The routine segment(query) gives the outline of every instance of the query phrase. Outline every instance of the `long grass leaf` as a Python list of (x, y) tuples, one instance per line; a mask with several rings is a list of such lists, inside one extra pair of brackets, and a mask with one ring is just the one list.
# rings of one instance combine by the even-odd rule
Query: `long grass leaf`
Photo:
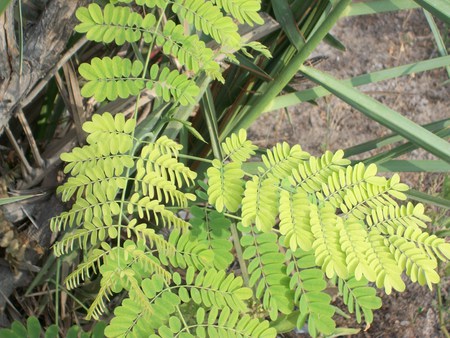
[(420, 5), (416, 3), (412, 0), (376, 0), (372, 1), (360, 2), (355, 2), (350, 5), (348, 12), (345, 13), (345, 16), (357, 16), (371, 14), (376, 14), (395, 11), (410, 9), (420, 8)]
[(302, 48), (305, 43), (305, 40), (300, 31), (295, 20), (294, 15), (291, 9), (287, 0), (273, 0), (271, 1), (275, 16), (277, 20), (280, 24), (284, 32), (293, 45), (299, 50)]
[[(388, 145), (404, 140), (403, 137), (395, 133), (389, 135), (366, 142), (346, 149), (344, 151), (346, 157), (348, 157), (363, 153), (371, 150), (381, 148)], [(421, 126), (434, 133), (435, 133), (446, 128), (450, 126), (450, 118), (434, 122)]]
[(216, 113), (215, 109), (213, 96), (209, 87), (205, 93), (202, 99), (202, 104), (204, 115), (206, 120), (211, 142), (211, 146), (214, 154), (214, 157), (222, 160), (222, 154), (219, 141), (219, 135), (218, 130)]
[[(447, 49), (444, 42), (436, 23), (433, 17), (429, 12), (424, 9), (423, 11), (431, 30), (435, 40), (439, 54), (442, 56), (448, 56)], [(448, 65), (446, 68), (449, 78), (450, 76), (450, 68)]]
[[(450, 64), (450, 56), (445, 56), (391, 68), (367, 74), (360, 75), (350, 79), (342, 80), (341, 83), (354, 86), (354, 87), (377, 82), (411, 74), (449, 66)], [(320, 85), (316, 87), (284, 95), (274, 98), (270, 104), (266, 107), (265, 112), (293, 106), (303, 102), (307, 102), (330, 94), (330, 92)]]
[[(411, 142), (407, 142), (394, 148), (382, 153), (375, 155), (363, 161), (367, 164), (372, 163), (376, 163), (378, 164), (383, 163), (389, 160), (394, 159), (404, 154), (409, 153), (418, 148), (417, 145)], [(442, 129), (435, 132), (436, 135), (444, 139), (448, 138), (450, 135), (450, 128), (446, 127)]]
[(13, 203), (31, 198), (37, 196), (35, 195), (25, 195), (21, 196), (14, 196), (12, 197), (0, 198), (0, 206), (8, 204)]
[(446, 0), (414, 0), (414, 1), (429, 12), (448, 24), (450, 24), (450, 1)]
[(376, 100), (343, 83), (330, 75), (310, 67), (302, 66), (299, 70), (311, 80), (319, 84), (344, 101), (370, 118), (403, 136), (407, 139), (425, 149), (445, 161), (450, 162), (450, 144), (444, 140), (395, 111), (382, 104)]
[(441, 160), (392, 160), (377, 165), (379, 172), (420, 172), (437, 173), (441, 173), (450, 172), (450, 164), (445, 162)]
[(346, 51), (346, 48), (344, 44), (332, 34), (327, 34), (324, 39), (325, 40), (323, 41), (332, 47), (344, 52)]

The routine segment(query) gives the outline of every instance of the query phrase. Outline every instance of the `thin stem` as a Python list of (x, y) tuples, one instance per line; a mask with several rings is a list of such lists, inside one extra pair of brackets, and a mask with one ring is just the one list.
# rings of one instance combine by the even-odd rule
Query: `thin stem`
[(55, 290), (55, 325), (59, 327), (58, 323), (59, 321), (59, 293), (60, 275), (61, 263), (61, 259), (57, 259), (56, 277)]
[(190, 159), (198, 161), (207, 163), (212, 164), (213, 161), (208, 159), (203, 158), (190, 155), (180, 153), (178, 156), (179, 158)]
[(242, 277), (246, 286), (249, 286), (249, 275), (245, 261), (243, 258), (243, 253), (238, 232), (236, 226), (233, 222), (230, 227), (235, 248), (238, 261), (241, 269)]

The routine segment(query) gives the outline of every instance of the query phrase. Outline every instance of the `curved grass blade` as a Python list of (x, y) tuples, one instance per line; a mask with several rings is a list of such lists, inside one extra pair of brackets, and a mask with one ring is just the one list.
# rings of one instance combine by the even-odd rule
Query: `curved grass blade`
[(348, 11), (344, 16), (357, 16), (371, 14), (376, 14), (395, 11), (411, 9), (420, 8), (420, 5), (415, 2), (411, 0), (374, 0), (376, 1), (359, 2), (353, 3), (349, 6)]
[(418, 172), (437, 173), (441, 173), (450, 172), (450, 164), (445, 162), (441, 160), (391, 160), (377, 165), (378, 170), (379, 168), (379, 172)]
[[(382, 137), (348, 148), (344, 150), (345, 156), (348, 157), (363, 153), (371, 150), (381, 148), (388, 145), (404, 140), (404, 138), (397, 134), (393, 133), (393, 134)], [(436, 133), (450, 126), (450, 118), (434, 122), (421, 126), (432, 132)]]
[[(444, 67), (448, 67), (450, 64), (450, 55), (436, 58), (391, 68), (357, 76), (351, 79), (341, 80), (342, 83), (350, 85), (354, 87), (407, 75)], [(265, 112), (267, 112), (295, 105), (304, 102), (308, 102), (313, 100), (330, 94), (331, 93), (321, 86), (316, 87), (284, 95), (277, 97), (265, 108)]]
[(414, 1), (429, 12), (443, 21), (448, 24), (450, 24), (450, 2), (447, 0), (414, 0)]
[(301, 66), (299, 70), (311, 80), (319, 84), (338, 97), (373, 120), (383, 125), (414, 143), (418, 145), (447, 162), (450, 162), (450, 144), (434, 134), (376, 100), (343, 83), (330, 75), (310, 67)]

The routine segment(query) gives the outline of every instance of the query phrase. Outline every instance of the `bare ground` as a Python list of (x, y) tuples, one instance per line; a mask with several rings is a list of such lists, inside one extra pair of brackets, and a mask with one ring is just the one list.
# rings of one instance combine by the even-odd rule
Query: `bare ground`
[[(317, 67), (341, 79), (431, 58), (438, 56), (437, 49), (423, 13), (417, 10), (406, 11), (408, 12), (342, 19), (332, 32), (347, 48), (346, 52), (339, 52), (326, 45), (321, 45), (314, 55), (323, 55), (329, 57)], [(306, 103), (288, 109), (288, 114), (284, 111), (276, 111), (263, 115), (251, 129), (250, 136), (259, 146), (270, 147), (276, 142), (285, 141), (291, 144), (299, 143), (306, 151), (318, 156), (325, 150), (343, 149), (391, 133), (388, 129), (372, 121), (337, 98), (327, 97), (317, 101), (317, 106)], [(449, 85), (442, 85), (448, 78), (444, 69), (440, 69), (363, 86), (361, 90), (417, 123), (422, 124), (449, 117)], [(368, 330), (360, 332), (359, 337), (440, 337), (444, 335), (439, 327), (437, 298), (435, 289), (431, 292), (428, 288), (410, 283), (404, 293), (394, 293), (387, 297), (382, 291), (383, 307), (375, 312), (374, 321)], [(441, 189), (443, 176), (406, 173), (401, 175), (403, 181), (418, 190), (436, 193)], [(443, 278), (441, 288), (444, 302), (449, 299), (450, 285), (449, 278)], [(422, 150), (418, 150), (408, 157), (416, 159), (433, 159), (432, 155)], [(361, 327), (363, 331), (366, 326), (352, 321), (338, 320), (341, 326)], [(445, 320), (450, 308), (445, 307), (441, 310)], [(302, 88), (312, 85), (305, 83), (295, 87)], [(448, 319), (445, 326), (450, 327)]]

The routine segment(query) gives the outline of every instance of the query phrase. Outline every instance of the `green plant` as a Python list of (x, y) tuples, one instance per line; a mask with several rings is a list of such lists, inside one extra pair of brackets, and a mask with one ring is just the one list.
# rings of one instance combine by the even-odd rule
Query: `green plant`
[[(171, 212), (186, 207), (197, 198), (180, 190), (193, 184), (197, 175), (177, 160), (181, 146), (165, 137), (142, 144), (131, 137), (134, 122), (119, 114), (113, 118), (108, 112), (84, 124), (88, 145), (65, 154), (66, 172), (73, 175), (58, 190), (66, 201), (76, 195), (73, 207), (52, 220), (52, 230), (72, 229), (54, 246), (58, 255), (80, 248), (86, 258), (66, 280), (71, 290), (96, 272), (101, 273), (100, 289), (86, 316), (97, 318), (106, 311), (110, 296), (124, 291), (128, 292), (105, 331), (107, 336), (140, 336), (156, 333), (161, 336), (226, 336), (236, 334), (247, 336), (275, 336), (276, 331), (264, 317), (250, 319), (257, 309), (274, 321), (298, 309), (295, 323), (300, 328), (307, 321), (310, 335), (333, 334), (335, 327), (331, 297), (324, 292), (328, 279), (336, 282), (351, 313), (355, 310), (358, 320), (372, 321), (372, 310), (380, 307), (381, 303), (369, 281), (390, 293), (392, 289), (402, 291), (406, 288), (401, 278), (403, 270), (414, 282), (431, 287), (440, 281), (436, 272), (437, 260), (450, 258), (450, 243), (420, 230), (428, 219), (421, 204), (401, 206), (392, 198), (403, 200), (407, 186), (399, 182), (398, 174), (389, 179), (376, 176), (376, 165), (366, 167), (361, 163), (351, 166), (340, 151), (334, 154), (327, 152), (320, 158), (313, 157), (296, 145), (279, 144), (262, 156), (263, 164), (246, 169), (246, 162), (256, 149), (246, 137), (245, 130), (226, 139), (221, 148), (223, 160), (214, 159), (207, 171), (208, 181), (207, 194), (199, 192), (200, 201), (197, 207), (192, 206), (191, 225)], [(244, 249), (239, 258), (242, 277), (226, 270), (233, 260), (229, 239), (233, 228), (225, 211), (233, 212), (232, 220), (239, 219), (237, 250)], [(173, 229), (167, 239), (157, 232), (160, 227)], [(140, 145), (142, 149), (136, 157), (130, 153)], [(218, 212), (211, 210), (209, 204), (214, 205)]]
[[(250, 53), (247, 48), (269, 55), (261, 44), (244, 41), (238, 32), (238, 26), (224, 12), (247, 24), (261, 23), (259, 1), (165, 1), (137, 0), (130, 6), (131, 0), (113, 1), (103, 7), (93, 4), (76, 12), (81, 23), (75, 29), (95, 42), (131, 45), (133, 52), (124, 57), (102, 57), (81, 65), (79, 70), (85, 81), (81, 94), (100, 102), (137, 96), (136, 112), (128, 120), (122, 113), (97, 115), (82, 128), (88, 134), (87, 145), (60, 156), (67, 164), (64, 172), (73, 175), (58, 190), (64, 201), (75, 200), (72, 208), (52, 220), (52, 230), (65, 232), (62, 239), (55, 244), (55, 253), (60, 256), (76, 250), (82, 250), (83, 260), (66, 280), (69, 289), (85, 284), (99, 283), (99, 291), (87, 312), (87, 318), (99, 318), (117, 298), (121, 302), (105, 332), (107, 336), (268, 336), (307, 324), (311, 335), (338, 333), (333, 317), (335, 309), (325, 289), (329, 283), (336, 284), (350, 312), (369, 323), (373, 320), (372, 311), (382, 305), (369, 281), (390, 293), (392, 289), (402, 291), (405, 286), (400, 277), (403, 271), (414, 281), (431, 286), (440, 280), (436, 272), (437, 259), (449, 259), (449, 243), (421, 230), (427, 218), (421, 204), (400, 206), (396, 200), (403, 200), (407, 188), (395, 175), (389, 180), (376, 176), (376, 165), (350, 164), (341, 151), (315, 158), (296, 145), (278, 144), (262, 156), (262, 165), (246, 162), (256, 149), (240, 127), (249, 125), (281, 90), (321, 39), (333, 40), (328, 31), (344, 10), (349, 1), (338, 2), (334, 8), (326, 1), (305, 4), (305, 15), (301, 21), (301, 39), (283, 26), (292, 45), (276, 34), (266, 40), (283, 41), (269, 49), (284, 62), (272, 63), (257, 55), (253, 66), (248, 65)], [(172, 140), (183, 129), (210, 141), (215, 158), (212, 162), (202, 158), (193, 158), (211, 164), (207, 169), (208, 187), (201, 180), (197, 182), (205, 191), (196, 188), (197, 174), (184, 163), (196, 153), (204, 155), (209, 149), (194, 144), (186, 156), (186, 136), (180, 135), (185, 148)], [(140, 95), (144, 90), (155, 96), (152, 116), (136, 127)], [(302, 65), (300, 71), (316, 81), (336, 88), (341, 85)], [(273, 83), (255, 79), (255, 73), (270, 78), (256, 63), (273, 74), (282, 73)], [(204, 117), (188, 122), (194, 106), (200, 102)], [(231, 66), (224, 77), (220, 65), (224, 58), (241, 65)], [(228, 82), (231, 87), (209, 87), (211, 79)], [(416, 143), (421, 144), (445, 158), (444, 152), (419, 139)], [(234, 250), (241, 270), (227, 271), (235, 259)], [(159, 63), (151, 56), (155, 50), (165, 55)], [(222, 92), (234, 100), (214, 101)], [(404, 128), (396, 128), (399, 133), (416, 141)], [(352, 91), (342, 91), (338, 95), (357, 97)], [(273, 11), (279, 15), (281, 6), (273, 2)], [(209, 139), (200, 126), (207, 124)]]

